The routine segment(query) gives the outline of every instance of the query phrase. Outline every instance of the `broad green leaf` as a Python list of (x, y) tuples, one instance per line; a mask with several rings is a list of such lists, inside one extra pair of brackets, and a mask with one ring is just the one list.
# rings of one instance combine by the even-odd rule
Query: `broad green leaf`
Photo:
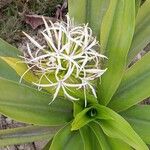
[(109, 113), (106, 108), (106, 107), (100, 105), (99, 107), (101, 108), (99, 109), (96, 108), (98, 107), (92, 106), (88, 108), (86, 108), (82, 111), (76, 115), (72, 123), (72, 127), (71, 130), (77, 130), (84, 126), (90, 122), (95, 120), (96, 119), (102, 119), (106, 120), (105, 119), (107, 120), (112, 119), (109, 114)]
[[(118, 114), (109, 108), (98, 104), (96, 105), (95, 105), (90, 108), (87, 108), (77, 115), (73, 121), (71, 130), (77, 130), (84, 126), (88, 123), (92, 121), (94, 121), (98, 123), (101, 127), (105, 134), (112, 138), (116, 138), (121, 140), (127, 144), (131, 146), (137, 150), (148, 150), (146, 145), (138, 135), (132, 128), (127, 121)], [(91, 113), (91, 108), (92, 108), (93, 111), (94, 109), (94, 113)], [(90, 113), (90, 115), (88, 114)], [(82, 120), (83, 118), (83, 122)], [(89, 111), (90, 109), (90, 112)]]
[(150, 121), (150, 114), (149, 116), (150, 112), (150, 105), (140, 105), (142, 104), (138, 105), (131, 107), (131, 108), (120, 113), (121, 115), (131, 118), (133, 118), (145, 121)]
[(108, 58), (108, 60), (106, 64), (105, 65), (108, 69), (105, 74), (101, 77), (101, 81), (99, 85), (98, 84), (99, 88), (98, 93), (99, 102), (104, 105), (107, 105), (118, 87), (120, 83), (125, 69), (127, 56), (131, 43), (134, 31), (135, 23), (135, 0), (113, 0), (109, 2), (111, 3), (110, 4), (105, 16), (104, 16), (101, 28), (101, 32), (100, 37), (101, 37), (100, 42), (104, 50), (105, 54)]
[[(48, 83), (48, 81), (44, 76), (40, 81), (40, 77), (34, 74), (32, 70), (28, 68), (28, 66), (24, 63), (23, 63), (21, 59), (17, 58), (9, 57), (0, 57), (3, 60), (11, 66), (9, 67), (12, 67), (20, 77), (20, 81), (26, 80), (25, 81), (32, 84), (30, 85), (33, 86), (32, 82), (33, 84), (33, 82), (36, 83), (40, 83), (38, 82), (45, 84), (43, 83)], [(53, 93), (53, 92), (52, 88), (47, 87), (45, 88), (44, 89), (51, 93)], [(62, 92), (60, 96), (63, 96)], [(52, 80), (52, 77), (51, 78)]]
[(9, 57), (0, 57), (3, 61), (5, 61), (8, 65), (14, 69), (19, 76), (22, 76), (24, 80), (30, 83), (35, 82), (36, 82), (40, 79), (35, 75), (34, 74), (30, 69), (29, 71), (29, 69), (25, 63), (21, 62), (21, 59), (17, 58)]
[(125, 150), (132, 150), (132, 148), (128, 145), (122, 141), (118, 139), (111, 138), (109, 137), (105, 134), (104, 133), (101, 128), (100, 125), (95, 122), (91, 122), (89, 125), (91, 129), (92, 129), (96, 136), (99, 141), (99, 142), (101, 146), (102, 150), (119, 150), (123, 148)]
[[(71, 130), (77, 130), (84, 126), (95, 119), (95, 115), (95, 114), (94, 115), (94, 116), (89, 116), (91, 115), (91, 111), (94, 111), (92, 109), (94, 108), (92, 107), (89, 108), (86, 108), (75, 116), (75, 119), (73, 121)], [(94, 109), (95, 112), (93, 113), (96, 113), (97, 113)]]
[(20, 78), (16, 72), (4, 61), (1, 59), (0, 60), (0, 77), (1, 77), (11, 80), (18, 82)]
[(138, 103), (146, 98), (150, 96), (150, 53), (147, 53), (144, 57), (131, 67), (126, 71), (123, 78), (120, 86), (118, 90), (112, 99), (108, 106), (112, 108), (113, 110), (117, 111), (121, 111), (125, 110), (130, 107)]
[(81, 150), (80, 149), (82, 150), (83, 148), (83, 144), (81, 136), (79, 132), (77, 131), (73, 131), (72, 133), (70, 123), (67, 125), (58, 132), (57, 133), (54, 137), (51, 145), (50, 150), (79, 150), (77, 149)]
[(49, 103), (52, 99), (52, 96), (49, 94), (43, 93), (24, 85), (18, 84), (2, 78), (0, 78), (0, 113), (1, 113), (14, 119), (22, 122), (40, 125), (50, 125), (50, 126), (54, 125), (58, 125), (66, 123), (71, 120), (72, 116), (72, 106), (71, 102), (68, 101), (61, 98), (56, 98), (56, 99), (50, 106)]
[(73, 113), (74, 117), (80, 112), (85, 108), (81, 106), (83, 105), (80, 105), (80, 103), (74, 102), (73, 102), (73, 110), (74, 112)]
[[(39, 77), (36, 75), (30, 70), (29, 69), (26, 64), (22, 63), (21, 64), (21, 59), (9, 57), (0, 57), (3, 60), (14, 69), (19, 76), (22, 76), (19, 78), (21, 78), (30, 83), (33, 85), (32, 83), (34, 82), (35, 83), (39, 83)], [(84, 104), (83, 105), (85, 97), (84, 95), (84, 92), (81, 90), (71, 89), (73, 90), (67, 92), (72, 94), (69, 94), (75, 97), (80, 98), (82, 101), (83, 106)], [(97, 102), (96, 98), (92, 95), (88, 93), (87, 94), (87, 101), (90, 103), (97, 103)], [(46, 79), (48, 78), (43, 77), (40, 83), (47, 84), (50, 82)], [(44, 89), (51, 93), (54, 93), (54, 90), (52, 89), (53, 88), (48, 87), (44, 88)], [(59, 93), (59, 96), (64, 96), (64, 94), (61, 90)], [(50, 77), (52, 81), (53, 77), (53, 76), (51, 75)]]
[(100, 26), (101, 26), (102, 19), (108, 7), (109, 1), (110, 0), (69, 0), (68, 3), (69, 13), (70, 17), (74, 19), (76, 23), (81, 24), (83, 24), (88, 23), (88, 24), (91, 28), (94, 33), (98, 38), (99, 41)]
[(130, 63), (135, 56), (142, 50), (143, 50), (150, 41), (150, 0), (146, 0), (146, 1), (140, 8), (138, 12), (136, 23), (136, 27), (132, 43), (128, 56), (128, 64), (130, 64)]
[[(86, 23), (86, 6), (87, 0), (78, 0), (80, 1), (76, 0), (68, 0), (68, 7), (69, 11), (68, 9), (70, 17), (74, 19), (76, 23), (81, 24)], [(80, 2), (80, 6), (79, 4)], [(76, 7), (77, 6), (79, 7)]]
[(121, 112), (121, 115), (130, 123), (133, 128), (141, 137), (144, 141), (145, 142), (148, 144), (150, 144), (150, 105), (138, 105), (140, 106), (135, 106), (123, 112)]
[[(148, 147), (146, 145), (139, 136), (132, 128), (127, 121), (118, 114), (112, 110), (106, 107), (106, 111), (109, 112), (110, 117), (114, 118), (112, 119), (106, 120), (102, 119), (97, 121), (103, 130), (105, 134), (109, 136), (110, 137), (119, 139), (123, 141), (133, 147), (134, 149), (139, 150), (148, 150)], [(101, 106), (96, 105), (97, 109), (101, 109)]]
[(0, 130), (0, 147), (11, 145), (18, 144), (26, 143), (35, 141), (44, 140), (52, 138), (57, 131), (58, 129), (59, 131), (60, 127), (47, 127), (31, 126), (26, 126), (28, 127), (23, 127), (11, 129)]
[(121, 150), (123, 147), (123, 150), (133, 150), (133, 148), (121, 140), (119, 139), (107, 137), (107, 139), (109, 142), (111, 146), (111, 150)]
[(141, 0), (135, 0), (135, 11), (137, 15), (139, 9), (141, 5)]
[(0, 38), (0, 56), (7, 57), (18, 57), (19, 54), (20, 56), (20, 51), (16, 48), (11, 45)]
[(93, 131), (99, 142), (102, 150), (112, 150), (112, 148), (109, 143), (107, 139), (105, 134), (103, 132), (99, 125), (97, 123), (91, 122), (89, 125), (92, 131)]
[(102, 147), (101, 146), (99, 141), (98, 140), (98, 139), (95, 134), (91, 129), (89, 126), (84, 126), (84, 127), (80, 129), (80, 133), (83, 140), (84, 145), (84, 149), (82, 150), (104, 150), (100, 148)]

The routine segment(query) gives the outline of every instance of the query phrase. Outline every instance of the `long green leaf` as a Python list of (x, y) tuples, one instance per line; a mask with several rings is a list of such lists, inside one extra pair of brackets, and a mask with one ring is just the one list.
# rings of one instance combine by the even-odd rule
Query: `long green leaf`
[[(110, 117), (114, 118), (112, 119), (114, 120), (108, 119), (110, 120), (106, 119), (108, 120), (105, 119), (97, 121), (103, 130), (105, 134), (109, 136), (110, 137), (119, 139), (123, 141), (133, 147), (134, 149), (139, 150), (148, 150), (148, 147), (146, 145), (138, 135), (132, 128), (127, 121), (118, 114), (110, 109), (106, 107), (106, 111), (109, 112)], [(101, 108), (101, 106), (97, 105), (97, 110), (100, 110)]]
[(93, 29), (91, 30), (95, 33), (93, 34), (98, 37), (98, 41), (99, 39), (100, 28), (102, 20), (102, 19), (108, 7), (109, 1), (110, 0), (69, 0), (68, 2), (69, 12), (69, 16), (70, 14), (71, 18), (74, 18), (75, 22), (79, 24), (83, 24), (88, 23), (88, 25)]
[(52, 138), (57, 131), (58, 129), (59, 131), (60, 127), (47, 127), (31, 126), (27, 126), (29, 127), (25, 127), (10, 129), (0, 130), (0, 147), (11, 145), (18, 144), (26, 143), (35, 141), (44, 140)]
[(109, 142), (111, 146), (111, 150), (119, 150), (123, 148), (123, 150), (133, 150), (133, 148), (121, 140), (119, 139), (107, 137), (107, 139)]
[[(94, 121), (98, 123), (101, 127), (103, 129), (104, 133), (110, 137), (119, 139), (131, 146), (137, 150), (148, 150), (147, 146), (146, 145), (138, 135), (132, 128), (127, 121), (118, 114), (109, 108), (98, 104), (92, 106), (92, 110), (94, 110), (95, 113), (93, 113), (93, 111), (90, 111), (90, 114), (93, 114), (91, 115), (89, 115), (89, 109), (91, 110), (90, 108), (87, 108), (84, 110), (77, 115), (76, 116), (72, 124), (72, 126), (71, 130), (77, 130), (79, 129), (88, 123), (92, 121)], [(87, 118), (88, 115), (89, 119), (85, 120), (84, 118)], [(86, 122), (80, 120), (84, 119)], [(88, 110), (87, 113), (85, 110)], [(90, 116), (92, 117), (89, 117)]]
[(136, 16), (141, 5), (141, 0), (135, 0), (135, 6)]
[(98, 140), (98, 139), (94, 133), (89, 126), (84, 126), (84, 127), (80, 129), (80, 133), (83, 140), (84, 146), (84, 150), (102, 150), (104, 149), (101, 149), (101, 146), (99, 141)]
[[(80, 1), (76, 0), (68, 0), (68, 4), (69, 14), (71, 18), (74, 18), (75, 22), (79, 24), (82, 24), (86, 22), (86, 6), (87, 0), (78, 0)], [(76, 7), (77, 6), (79, 7)]]
[(14, 119), (23, 122), (40, 125), (58, 125), (66, 123), (72, 118), (72, 103), (61, 98), (57, 98), (50, 106), (49, 103), (52, 99), (51, 95), (41, 92), (23, 85), (18, 84), (2, 78), (0, 78), (0, 113), (1, 113)]
[(7, 63), (0, 58), (0, 77), (1, 77), (11, 80), (18, 82), (20, 77), (18, 75)]
[(20, 56), (20, 51), (16, 48), (11, 45), (0, 38), (0, 56), (7, 57), (18, 57), (19, 54)]
[(63, 128), (58, 132), (57, 133), (54, 137), (51, 145), (50, 150), (76, 150), (80, 149), (82, 150), (83, 148), (83, 144), (82, 139), (79, 132), (77, 131), (75, 131), (71, 132), (71, 128), (70, 123), (68, 125)]
[(89, 125), (92, 131), (93, 131), (97, 138), (101, 146), (101, 149), (104, 150), (112, 150), (111, 146), (110, 146), (105, 134), (103, 132), (99, 125), (97, 123), (91, 122)]
[(105, 54), (108, 58), (108, 62), (105, 65), (108, 69), (101, 79), (101, 83), (100, 83), (98, 92), (99, 102), (104, 105), (108, 104), (111, 98), (118, 87), (122, 78), (126, 63), (127, 54), (130, 47), (134, 31), (135, 21), (135, 0), (112, 0), (111, 2), (110, 0), (110, 5), (103, 20), (101, 30), (101, 36), (100, 42), (104, 50)]
[(147, 1), (143, 4), (139, 10), (136, 22), (136, 27), (132, 43), (128, 56), (128, 65), (136, 55), (142, 50), (143, 50), (150, 41), (150, 14), (149, 16), (150, 12), (150, 0), (145, 0)]
[(94, 106), (87, 108), (86, 108), (75, 116), (75, 118), (72, 123), (72, 127), (71, 130), (77, 130), (84, 126), (90, 122), (94, 121), (96, 119), (105, 119), (103, 120), (107, 119), (105, 120), (109, 119), (107, 120), (111, 119), (109, 120), (113, 119), (109, 116), (109, 111), (107, 111), (107, 109), (103, 106), (100, 105), (99, 107), (101, 107), (101, 109), (96, 109), (98, 108)]
[[(8, 63), (8, 65), (14, 69), (19, 76), (21, 76), (20, 79), (22, 78), (23, 79), (27, 82), (32, 84), (32, 85), (29, 86), (33, 86), (33, 82), (35, 83), (39, 83), (39, 79), (40, 78), (31, 71), (33, 70), (28, 70), (28, 68), (26, 64), (22, 63), (21, 64), (21, 60), (17, 58), (7, 57), (0, 57), (3, 60), (7, 63)], [(73, 96), (81, 99), (83, 101), (81, 101), (84, 106), (84, 92), (82, 90), (78, 90), (74, 89), (75, 90), (69, 91)], [(88, 93), (87, 94), (87, 101), (90, 103), (97, 103), (97, 102), (96, 98), (92, 95)], [(41, 83), (46, 84), (50, 83), (49, 82), (46, 77), (43, 77), (41, 81), (40, 82)], [(54, 93), (54, 90), (52, 88), (48, 87), (44, 88), (46, 90), (50, 93)], [(61, 90), (59, 93), (60, 96), (64, 96), (64, 94)], [(52, 80), (53, 79), (53, 75), (52, 74), (49, 78)]]
[(89, 125), (91, 129), (92, 129), (96, 136), (99, 141), (99, 142), (101, 146), (102, 150), (119, 150), (123, 148), (125, 150), (131, 150), (132, 148), (128, 145), (122, 141), (118, 139), (111, 138), (109, 137), (105, 134), (104, 133), (101, 128), (100, 125), (95, 122), (91, 122)]
[(89, 113), (92, 109), (92, 107), (88, 108), (87, 108), (82, 111), (76, 115), (74, 121), (73, 119), (72, 128), (71, 130), (77, 130), (84, 126), (95, 119), (95, 116), (92, 117), (88, 115), (91, 113)]
[[(33, 83), (34, 82), (35, 83), (39, 83), (39, 79), (40, 77), (34, 74), (32, 70), (28, 68), (28, 66), (24, 63), (21, 62), (22, 60), (18, 58), (8, 57), (0, 57), (3, 60), (7, 63), (8, 63), (9, 66), (13, 68), (20, 77), (20, 81), (23, 82), (23, 80), (26, 81), (26, 82), (32, 84), (29, 86), (33, 86), (32, 82)], [(47, 84), (48, 84), (49, 81), (48, 81), (46, 77), (43, 77), (40, 82), (40, 83)], [(48, 87), (43, 88), (48, 91), (48, 92), (52, 94), (53, 93), (54, 93), (53, 89)], [(51, 80), (53, 79), (52, 75), (51, 78), (50, 76)], [(62, 96), (63, 96), (62, 92), (61, 95)]]
[(121, 113), (122, 116), (130, 123), (133, 128), (141, 137), (144, 141), (145, 142), (148, 144), (150, 144), (150, 106), (148, 105), (138, 105), (140, 106), (136, 106), (129, 109)]
[(130, 68), (126, 71), (121, 84), (118, 90), (112, 99), (109, 105), (113, 110), (117, 111), (121, 111), (125, 110), (130, 107), (138, 103), (146, 98), (150, 96), (150, 83), (150, 53), (147, 53), (145, 56)]
[(40, 79), (35, 75), (34, 74), (31, 70), (28, 70), (28, 68), (26, 64), (21, 62), (21, 59), (17, 58), (9, 57), (0, 57), (1, 59), (7, 63), (10, 67), (14, 69), (19, 76), (23, 76), (21, 77), (26, 81), (30, 83), (35, 82), (36, 82)]

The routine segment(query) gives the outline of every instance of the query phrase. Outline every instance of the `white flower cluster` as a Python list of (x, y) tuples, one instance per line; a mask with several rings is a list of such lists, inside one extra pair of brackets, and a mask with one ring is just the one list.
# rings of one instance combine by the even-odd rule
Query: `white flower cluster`
[[(31, 37), (28, 34), (24, 33), (36, 48), (33, 51), (27, 43), (27, 51), (23, 57), (25, 62), (28, 66), (29, 69), (23, 74), (21, 78), (30, 70), (32, 70), (39, 75), (39, 81), (36, 83), (32, 83), (40, 89), (47, 87), (53, 88), (55, 90), (52, 102), (53, 102), (59, 93), (60, 90), (62, 90), (65, 96), (72, 100), (78, 100), (78, 98), (71, 95), (69, 92), (73, 88), (77, 90), (82, 89), (84, 93), (85, 99), (86, 104), (86, 89), (90, 90), (92, 94), (96, 97), (96, 92), (94, 87), (91, 82), (102, 75), (106, 70), (102, 70), (100, 64), (100, 58), (107, 58), (103, 55), (99, 54), (99, 46), (97, 40), (92, 35), (92, 31), (87, 25), (79, 26), (74, 26), (73, 22), (72, 22), (67, 15), (67, 23), (60, 21), (53, 23), (49, 20), (48, 24), (44, 18), (43, 19), (45, 26), (45, 30), (41, 32), (43, 36), (43, 40), (47, 43), (42, 45), (36, 41)], [(43, 77), (47, 79), (47, 83), (41, 83)], [(49, 77), (52, 75), (54, 77), (53, 80)]]

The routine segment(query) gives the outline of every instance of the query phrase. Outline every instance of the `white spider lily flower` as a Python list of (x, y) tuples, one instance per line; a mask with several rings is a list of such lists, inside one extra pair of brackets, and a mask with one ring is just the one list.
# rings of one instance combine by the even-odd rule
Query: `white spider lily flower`
[[(87, 91), (97, 97), (96, 92), (96, 87), (94, 87), (92, 83), (104, 73), (107, 69), (101, 69), (100, 60), (107, 58), (107, 57), (99, 53), (100, 47), (96, 38), (92, 36), (92, 30), (88, 26), (88, 24), (81, 26), (75, 26), (67, 15), (67, 23), (60, 21), (53, 23), (51, 21), (47, 22), (43, 17), (43, 20), (45, 25), (45, 29), (41, 33), (44, 42), (40, 43), (34, 39), (26, 33), (24, 33), (31, 43), (27, 43), (27, 49), (24, 54), (25, 55), (20, 57), (23, 58), (25, 63), (28, 65), (28, 70), (22, 75), (20, 81), (25, 76), (28, 71), (31, 70), (37, 75), (39, 76), (39, 80), (35, 83), (36, 82), (32, 83), (37, 86), (39, 90), (46, 88), (50, 88), (54, 90), (53, 93), (53, 99), (51, 103), (54, 101), (59, 94), (60, 90), (69, 100), (79, 100), (78, 95), (76, 97), (71, 95), (69, 91), (76, 90), (82, 90), (85, 97), (85, 107), (87, 104), (87, 97), (86, 95)], [(45, 78), (47, 82), (43, 82), (43, 78)]]

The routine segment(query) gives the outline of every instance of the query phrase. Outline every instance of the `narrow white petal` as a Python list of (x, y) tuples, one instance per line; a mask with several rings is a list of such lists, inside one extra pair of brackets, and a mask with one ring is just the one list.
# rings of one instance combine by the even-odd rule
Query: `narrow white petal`
[(28, 68), (21, 76), (20, 81), (19, 79), (19, 83), (21, 83), (24, 76), (34, 67), (36, 66), (34, 64), (33, 66)]
[(49, 29), (49, 27), (44, 17), (42, 16), (43, 21), (46, 29), (46, 31), (49, 37), (52, 37), (51, 33)]
[(60, 51), (61, 47), (62, 32), (61, 27), (59, 28), (58, 39), (58, 51)]
[(55, 28), (55, 24), (57, 23), (53, 23), (50, 19), (49, 21), (53, 29), (52, 31), (53, 31), (56, 39), (58, 39), (57, 30), (59, 29)]
[(86, 91), (86, 87), (84, 85), (84, 96), (85, 104), (85, 108), (87, 106), (87, 102)]
[(52, 38), (48, 37), (44, 32), (41, 32), (45, 38), (48, 43), (50, 43), (50, 44), (56, 53), (57, 52), (58, 52), (57, 48), (55, 46), (53, 40), (52, 42)]
[(72, 96), (68, 94), (64, 86), (62, 86), (63, 91), (66, 96), (71, 100), (78, 101), (76, 100), (80, 100), (79, 99)]
[(63, 80), (64, 81), (68, 79), (71, 75), (74, 69), (74, 64), (73, 67), (71, 63), (69, 63), (69, 67), (67, 73), (64, 75)]
[(34, 58), (32, 54), (31, 50), (28, 43), (27, 42), (27, 47), (28, 53), (32, 59)]
[(23, 32), (26, 36), (34, 45), (40, 49), (44, 48), (30, 36), (26, 33), (24, 32)]
[(88, 57), (87, 54), (80, 68), (80, 71), (78, 72), (82, 72), (81, 71), (85, 66), (88, 61)]
[(85, 83), (75, 84), (64, 83), (64, 86), (68, 87), (77, 88), (87, 85)]
[(92, 91), (92, 92), (95, 97), (96, 99), (97, 97), (96, 92), (94, 88), (91, 84), (88, 83), (88, 85)]
[(86, 69), (84, 70), (88, 73), (96, 74), (94, 73), (103, 74), (106, 70), (107, 69), (103, 70), (99, 69), (94, 69), (90, 68), (92, 69)]
[(33, 82), (34, 85), (42, 87), (53, 87), (57, 86), (58, 83), (46, 84), (40, 84)]
[(59, 83), (58, 85), (55, 92), (52, 100), (49, 104), (50, 105), (53, 103), (57, 96), (59, 92), (61, 86), (60, 85)]

